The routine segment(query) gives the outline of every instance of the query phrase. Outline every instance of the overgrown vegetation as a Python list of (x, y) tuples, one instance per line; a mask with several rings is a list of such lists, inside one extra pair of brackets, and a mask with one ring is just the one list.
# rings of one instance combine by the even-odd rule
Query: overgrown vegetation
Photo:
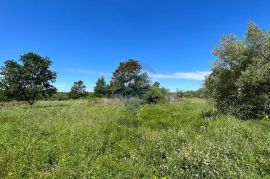
[(244, 119), (255, 118), (259, 118), (270, 114), (270, 32), (262, 30), (252, 23), (250, 23), (244, 39), (239, 39), (234, 35), (224, 36), (213, 53), (218, 58), (214, 65), (212, 74), (207, 79), (205, 82), (205, 86), (208, 93), (216, 102), (216, 106), (221, 112), (230, 113)]
[(159, 83), (157, 82), (156, 82), (151, 86), (149, 86), (146, 92), (143, 97), (144, 100), (148, 103), (152, 103), (156, 104), (161, 102), (165, 102), (166, 101), (166, 97), (168, 92), (165, 88), (161, 88)]
[[(151, 83), (146, 73), (144, 73), (139, 62), (131, 59), (120, 64), (113, 74), (111, 81), (107, 84), (104, 77), (99, 78), (93, 92), (87, 92), (84, 82), (80, 80), (74, 83), (70, 92), (57, 92), (52, 85), (56, 78), (56, 73), (48, 69), (52, 63), (49, 58), (32, 53), (25, 54), (21, 58), (21, 63), (11, 60), (6, 61), (0, 72), (0, 178), (269, 178), (270, 174), (270, 74), (270, 32), (262, 30), (251, 23), (244, 39), (238, 39), (235, 35), (225, 36), (214, 51), (217, 60), (214, 65), (210, 76), (205, 80), (204, 87), (196, 91), (184, 91), (170, 92), (157, 82)], [(238, 120), (243, 119), (261, 119), (259, 120)], [(211, 100), (201, 99), (209, 96)], [(28, 107), (25, 102), (29, 103), (33, 108)], [(10, 103), (1, 103), (8, 100)]]
[(93, 101), (79, 100), (70, 101), (38, 102), (32, 109), (25, 106), (0, 108), (0, 178), (140, 178), (221, 178), (268, 178), (270, 165), (270, 138), (269, 134), (270, 120), (248, 121), (242, 121), (230, 116), (213, 117), (207, 112), (212, 111), (213, 106), (205, 101), (198, 99), (182, 99), (179, 103), (151, 105), (137, 105), (138, 101), (130, 103), (136, 103), (136, 112), (119, 100), (102, 99)]

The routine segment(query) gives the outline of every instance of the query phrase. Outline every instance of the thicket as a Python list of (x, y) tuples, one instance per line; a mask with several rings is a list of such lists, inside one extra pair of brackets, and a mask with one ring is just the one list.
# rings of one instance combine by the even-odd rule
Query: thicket
[(270, 114), (270, 32), (261, 29), (253, 23), (249, 23), (247, 32), (242, 40), (233, 35), (224, 36), (213, 53), (217, 58), (212, 69), (212, 74), (205, 80), (205, 89), (208, 95), (214, 100), (219, 111), (232, 114), (243, 119), (254, 118), (259, 118)]

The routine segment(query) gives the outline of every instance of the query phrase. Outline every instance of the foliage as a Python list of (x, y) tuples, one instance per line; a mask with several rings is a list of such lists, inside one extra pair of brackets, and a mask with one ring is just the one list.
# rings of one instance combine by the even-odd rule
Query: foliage
[(140, 108), (144, 103), (144, 100), (139, 98), (136, 98), (132, 97), (134, 98), (129, 98), (126, 102), (126, 107), (128, 111), (134, 114), (138, 112)]
[(49, 98), (49, 100), (53, 100), (54, 102), (54, 100), (59, 101), (68, 100), (69, 98), (69, 93), (65, 92), (58, 92), (56, 93)]
[(156, 104), (160, 102), (164, 102), (166, 100), (166, 96), (168, 91), (164, 88), (160, 88), (159, 83), (154, 83), (153, 85), (148, 88), (146, 94), (144, 96), (145, 101), (148, 103), (152, 103)]
[(86, 86), (85, 86), (83, 81), (80, 80), (76, 82), (75, 81), (69, 93), (69, 97), (72, 99), (76, 99), (84, 97), (87, 95), (86, 88)]
[(88, 92), (87, 98), (90, 99), (96, 98), (95, 94), (93, 93), (95, 92)]
[(176, 94), (179, 99), (184, 98), (203, 98), (205, 97), (203, 89), (204, 90), (203, 88), (202, 88), (196, 91), (181, 91), (177, 90), (176, 93)]
[(8, 101), (8, 100), (3, 89), (2, 91), (0, 88), (0, 102), (3, 102)]
[(97, 97), (104, 97), (109, 96), (109, 89), (108, 85), (107, 85), (105, 80), (103, 76), (97, 80), (96, 85), (94, 88), (94, 95)]
[(178, 103), (150, 105), (143, 105), (135, 116), (121, 112), (126, 109), (125, 105), (112, 100), (102, 99), (94, 102), (87, 100), (55, 101), (38, 101), (33, 108), (17, 107), (1, 108), (0, 115), (0, 178), (269, 178), (270, 158), (270, 141), (269, 130), (270, 120), (242, 121), (230, 116), (220, 116), (214, 119), (203, 118), (202, 113), (214, 108), (202, 99), (184, 99)]
[(110, 84), (110, 88), (113, 95), (118, 96), (120, 96), (124, 98), (129, 97), (136, 97), (134, 96), (140, 97), (145, 93), (149, 85), (149, 80), (147, 74), (141, 72), (141, 66), (138, 61), (136, 61), (131, 59), (127, 61), (122, 63), (121, 63), (114, 73)]
[(270, 114), (270, 38), (270, 32), (262, 30), (252, 23), (250, 23), (244, 39), (239, 39), (234, 35), (224, 36), (213, 53), (217, 58), (217, 59), (214, 65), (212, 74), (206, 79), (205, 84), (206, 90), (211, 97), (215, 100), (218, 109), (223, 112), (229, 112), (241, 118), (255, 118)]
[(28, 53), (21, 56), (20, 60), (20, 64), (13, 60), (9, 60), (5, 61), (4, 66), (1, 67), (0, 76), (2, 77), (0, 83), (0, 89), (4, 91), (5, 98), (9, 100), (26, 101), (31, 105), (38, 99), (41, 97), (45, 97), (50, 96), (56, 92), (56, 88), (51, 85), (51, 82), (54, 82), (56, 78), (56, 72), (49, 70), (50, 65), (51, 67), (52, 61), (47, 57), (42, 57), (37, 54), (33, 53)]

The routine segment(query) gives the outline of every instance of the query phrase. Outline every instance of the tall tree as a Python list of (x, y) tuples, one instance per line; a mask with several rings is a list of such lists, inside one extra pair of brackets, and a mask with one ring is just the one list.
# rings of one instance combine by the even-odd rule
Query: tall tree
[(94, 95), (97, 97), (103, 97), (108, 96), (108, 87), (105, 80), (103, 76), (97, 80), (96, 85), (94, 88)]
[(3, 92), (7, 100), (11, 100), (26, 101), (31, 105), (40, 97), (45, 97), (50, 96), (56, 92), (56, 88), (51, 85), (52, 82), (55, 82), (56, 78), (56, 72), (49, 70), (50, 65), (51, 67), (52, 61), (47, 57), (42, 57), (37, 54), (33, 53), (28, 53), (21, 56), (20, 60), (20, 64), (13, 60), (7, 60), (1, 68), (0, 74), (1, 78), (0, 83), (0, 88)]
[(130, 59), (130, 60), (120, 63), (119, 67), (116, 70), (113, 74), (112, 80), (110, 85), (113, 96), (114, 95), (125, 97), (134, 96), (142, 96), (146, 91), (149, 86), (150, 83), (147, 74), (142, 72), (141, 70), (142, 68), (139, 62), (135, 60)]
[(77, 99), (83, 97), (87, 94), (86, 90), (86, 86), (85, 86), (83, 81), (80, 80), (76, 82), (75, 81), (70, 91), (69, 96), (70, 98)]
[(238, 39), (235, 35), (225, 36), (218, 45), (214, 52), (217, 59), (213, 67), (212, 74), (206, 79), (205, 84), (206, 90), (208, 93), (216, 102), (218, 109), (223, 112), (229, 112), (243, 118), (250, 118), (263, 116), (265, 114), (270, 115), (270, 39), (270, 32), (262, 30), (253, 23), (250, 23), (244, 39)]

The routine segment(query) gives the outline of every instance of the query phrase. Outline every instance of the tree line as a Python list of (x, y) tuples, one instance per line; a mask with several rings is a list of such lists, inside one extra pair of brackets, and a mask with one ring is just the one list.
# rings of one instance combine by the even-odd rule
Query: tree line
[[(86, 89), (84, 82), (80, 80), (74, 83), (67, 97), (65, 95), (65, 93), (57, 93), (57, 89), (52, 84), (56, 81), (57, 73), (49, 69), (52, 63), (52, 61), (47, 57), (42, 57), (39, 55), (31, 52), (21, 56), (18, 62), (14, 60), (8, 60), (4, 62), (4, 66), (1, 67), (0, 76), (0, 101), (10, 101), (14, 100), (19, 101), (26, 101), (32, 106), (36, 100), (52, 98), (53, 95), (57, 95), (60, 97), (66, 97), (68, 99), (76, 99), (85, 97), (89, 94)], [(157, 103), (165, 100), (166, 93), (169, 91), (164, 88), (160, 87), (159, 83), (155, 82), (152, 86), (148, 75), (144, 72), (142, 72), (142, 67), (138, 61), (131, 59), (125, 62), (121, 62), (119, 66), (115, 71), (109, 84), (107, 84), (103, 76), (98, 79), (92, 95), (99, 98), (106, 97), (129, 98), (134, 97), (143, 99), (147, 102), (152, 103)]]
[[(212, 54), (217, 57), (212, 67), (212, 73), (205, 79), (203, 87), (195, 92), (185, 92), (177, 91), (175, 96), (182, 97), (206, 97), (214, 101), (216, 107), (220, 113), (229, 114), (236, 116), (243, 119), (258, 118), (270, 116), (270, 32), (261, 29), (253, 23), (249, 23), (245, 36), (241, 39), (234, 35), (228, 35), (223, 37)], [(11, 101), (11, 100), (26, 101), (31, 105), (37, 100), (43, 98), (48, 98), (57, 92), (56, 88), (52, 84), (56, 79), (57, 74), (49, 69), (53, 62), (47, 57), (42, 57), (34, 53), (28, 53), (21, 56), (19, 62), (12, 60), (7, 60), (1, 68), (0, 75), (0, 100)], [(147, 73), (143, 72), (140, 64), (137, 60), (130, 59), (130, 60), (120, 63), (118, 67), (113, 73), (111, 81), (107, 84), (104, 77), (99, 78), (96, 83), (92, 96), (101, 98), (106, 97), (129, 98), (134, 97), (142, 99), (149, 103), (157, 103), (166, 99), (166, 95), (170, 94), (167, 89), (160, 87), (159, 82), (151, 83)], [(72, 87), (67, 98), (78, 99), (87, 95), (83, 81), (76, 81)], [(57, 95), (64, 96), (64, 93), (57, 93)]]
[[(129, 61), (121, 62), (116, 70), (113, 73), (111, 81), (108, 84), (103, 76), (98, 79), (94, 88), (93, 97), (103, 98), (103, 97), (127, 99), (133, 97), (142, 99), (149, 103), (157, 103), (165, 100), (168, 90), (163, 87), (160, 87), (160, 84), (157, 82), (151, 83), (147, 73), (143, 72), (141, 65), (138, 61), (131, 59), (127, 60)], [(87, 95), (83, 81), (75, 82), (69, 94), (70, 97), (76, 99)]]

